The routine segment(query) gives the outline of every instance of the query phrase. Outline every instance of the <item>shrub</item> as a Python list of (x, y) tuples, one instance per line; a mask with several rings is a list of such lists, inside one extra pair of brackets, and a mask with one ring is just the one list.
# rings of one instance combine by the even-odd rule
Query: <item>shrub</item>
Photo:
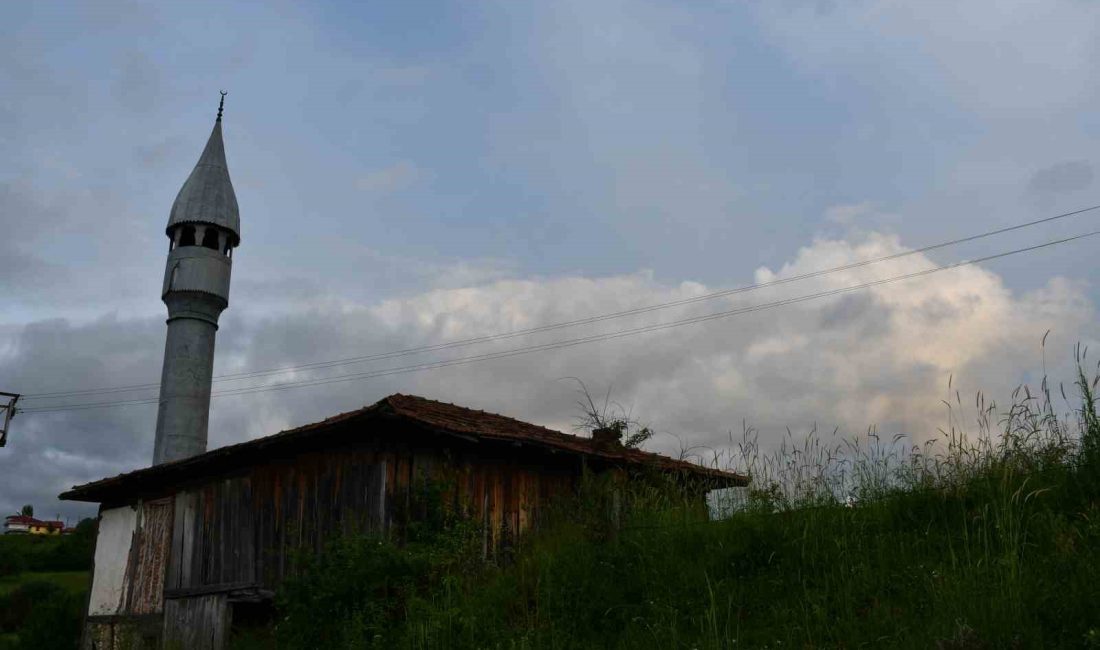
[[(320, 556), (304, 550), (296, 559), (296, 577), (289, 578), (281, 589), (277, 603), (280, 620), (274, 630), (278, 646), (293, 648), (389, 647), (392, 631), (400, 628), (411, 602), (450, 573), (461, 573), (461, 568), (475, 565), (480, 558), (476, 528), (443, 509), (440, 497), (442, 490), (440, 486), (424, 483), (409, 508), (420, 515), (402, 526), (389, 537), (374, 535), (347, 536), (332, 542)], [(236, 647), (246, 647), (249, 641), (241, 638)]]
[(0, 548), (0, 578), (18, 575), (27, 570), (27, 562), (24, 554), (19, 552), (13, 545), (7, 545), (3, 548)]
[[(24, 583), (0, 598), (0, 649), (33, 648), (76, 648), (80, 637), (83, 606), (85, 599), (85, 593), (72, 593), (61, 586), (51, 582), (33, 580)], [(10, 635), (5, 641), (4, 634)], [(18, 638), (17, 643), (11, 636)]]
[(22, 584), (4, 596), (0, 597), (0, 632), (14, 633), (20, 629), (38, 604), (47, 602), (65, 593), (63, 588), (51, 582), (39, 581), (29, 581)]
[(55, 649), (77, 648), (80, 640), (84, 594), (72, 594), (62, 590), (53, 592), (44, 600), (36, 600), (34, 605), (21, 628), (17, 631), (21, 648), (31, 649), (48, 648)]
[(63, 536), (27, 535), (0, 535), (0, 576), (13, 575), (23, 572), (85, 571), (90, 569), (92, 564), (97, 524), (94, 519), (85, 519), (80, 522), (72, 534)]

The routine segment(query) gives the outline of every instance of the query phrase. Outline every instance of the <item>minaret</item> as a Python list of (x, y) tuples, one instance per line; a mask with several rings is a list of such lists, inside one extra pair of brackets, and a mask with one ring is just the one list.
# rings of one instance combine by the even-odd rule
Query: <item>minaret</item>
[(223, 92), (213, 130), (196, 165), (179, 192), (172, 207), (166, 231), (170, 242), (162, 293), (168, 312), (166, 344), (162, 372), (153, 464), (158, 465), (206, 452), (215, 340), (220, 313), (228, 306), (232, 253), (240, 241), (238, 206), (226, 163), (221, 124), (225, 93)]

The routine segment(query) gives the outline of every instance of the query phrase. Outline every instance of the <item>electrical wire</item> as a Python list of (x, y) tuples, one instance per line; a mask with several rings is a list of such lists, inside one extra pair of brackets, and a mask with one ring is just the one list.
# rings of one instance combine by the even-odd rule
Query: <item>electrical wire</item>
[[(842, 294), (932, 274), (1059, 245), (1099, 235), (1099, 230), (954, 263), (844, 287), (682, 319), (611, 332), (494, 352), (408, 366), (299, 381), (227, 390), (213, 393), (211, 397), (217, 397), (283, 390), (374, 378), (442, 368), (566, 348), (594, 342), (610, 340), (741, 315)], [(43, 413), (80, 410), (128, 405), (157, 403), (159, 398), (110, 401), (70, 405), (21, 409), (25, 413)]]
[[(770, 287), (782, 285), (915, 255), (1043, 224), (1100, 209), (1100, 205), (1090, 207), (905, 251), (769, 281), (722, 290), (682, 299), (545, 325), (441, 343), (358, 356), (276, 368), (217, 375), (212, 378), (214, 382), (237, 381), (303, 370), (310, 370), (383, 360), (505, 340), (528, 335), (589, 324), (662, 310)], [(159, 382), (141, 384), (67, 391), (48, 392), (24, 395), (22, 399), (30, 401), (138, 391), (159, 388)]]

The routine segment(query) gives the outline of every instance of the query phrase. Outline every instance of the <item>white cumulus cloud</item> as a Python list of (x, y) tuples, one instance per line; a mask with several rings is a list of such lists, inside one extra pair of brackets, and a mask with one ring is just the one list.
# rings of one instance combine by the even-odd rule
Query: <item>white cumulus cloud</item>
[[(359, 407), (394, 392), (412, 393), (497, 412), (568, 430), (576, 417), (576, 376), (601, 393), (610, 386), (614, 399), (661, 433), (649, 446), (673, 454), (682, 446), (723, 446), (744, 421), (761, 430), (765, 441), (814, 426), (856, 435), (872, 426), (921, 441), (937, 435), (948, 378), (966, 395), (980, 389), (993, 399), (1006, 400), (1014, 386), (1042, 368), (1039, 344), (1045, 332), (1051, 373), (1066, 378), (1073, 342), (1095, 343), (1096, 311), (1080, 285), (1057, 277), (1030, 293), (1011, 291), (993, 269), (971, 266), (827, 298), (625, 338), (492, 361), (286, 391), (216, 398), (212, 407), (211, 444), (228, 444)], [(219, 371), (278, 367), (441, 343), (696, 297), (723, 288), (692, 282), (666, 283), (645, 272), (617, 276), (499, 279), (461, 288), (445, 288), (380, 302), (312, 301), (305, 310), (290, 297), (282, 308), (250, 313), (247, 305), (235, 306), (219, 334)], [(55, 495), (61, 480), (72, 483), (142, 465), (151, 449), (155, 411), (145, 406), (18, 417), (11, 445), (0, 457), (0, 507), (13, 508), (26, 501), (45, 503)], [(157, 377), (162, 322), (103, 320), (79, 326), (53, 322), (5, 329), (0, 374), (44, 391), (67, 375), (75, 384), (126, 384)], [(400, 367), (621, 330), (841, 288), (932, 267), (933, 261), (920, 254), (898, 260), (655, 312), (473, 346), (252, 380), (252, 385)], [(765, 282), (906, 250), (895, 236), (872, 233), (856, 240), (820, 239), (804, 247), (781, 269), (758, 268), (754, 281)], [(32, 475), (10, 471), (16, 464), (37, 469)], [(214, 390), (242, 386), (240, 382), (218, 382)]]

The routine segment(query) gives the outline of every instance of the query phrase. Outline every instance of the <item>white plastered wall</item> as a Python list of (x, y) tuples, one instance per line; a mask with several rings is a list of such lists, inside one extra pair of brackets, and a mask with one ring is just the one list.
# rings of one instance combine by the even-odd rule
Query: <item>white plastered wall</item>
[(132, 542), (137, 523), (137, 512), (135, 508), (128, 506), (101, 511), (94, 561), (94, 577), (89, 602), (89, 615), (93, 616), (118, 614), (126, 590), (125, 577)]

